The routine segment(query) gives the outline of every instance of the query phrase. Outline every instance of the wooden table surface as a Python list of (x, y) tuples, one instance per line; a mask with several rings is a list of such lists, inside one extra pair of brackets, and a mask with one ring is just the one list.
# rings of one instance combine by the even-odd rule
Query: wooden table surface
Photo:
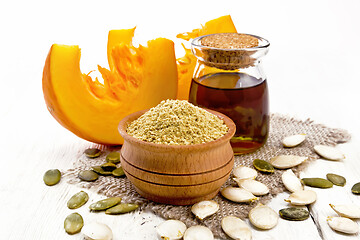
[[(73, 211), (66, 207), (67, 200), (81, 189), (63, 181), (52, 187), (44, 185), (42, 178), (45, 171), (54, 167), (64, 171), (72, 167), (73, 162), (92, 144), (77, 137), (59, 125), (47, 111), (43, 98), (41, 85), (42, 71), (47, 53), (52, 43), (77, 44), (82, 48), (81, 66), (83, 73), (96, 68), (96, 63), (106, 67), (106, 42), (108, 30), (138, 26), (138, 39), (142, 40), (162, 36), (174, 39), (176, 33), (193, 29), (208, 20), (227, 14), (231, 14), (238, 31), (262, 36), (271, 42), (270, 53), (264, 58), (264, 65), (269, 81), (271, 111), (285, 114), (302, 119), (310, 118), (329, 127), (344, 128), (352, 134), (352, 141), (337, 146), (347, 157), (339, 163), (319, 159), (301, 174), (302, 177), (324, 176), (331, 171), (347, 177), (346, 187), (335, 186), (331, 189), (315, 189), (319, 199), (310, 207), (311, 218), (301, 222), (291, 222), (280, 219), (277, 227), (268, 231), (260, 231), (252, 228), (253, 239), (359, 239), (360, 235), (350, 235), (340, 234), (330, 229), (326, 222), (326, 218), (335, 214), (328, 204), (354, 203), (360, 205), (360, 196), (353, 195), (350, 190), (353, 184), (360, 181), (360, 141), (359, 74), (360, 38), (359, 17), (360, 1), (304, 1), (293, 3), (286, 1), (254, 1), (250, 2), (226, 1), (226, 5), (219, 5), (211, 1), (184, 1), (176, 3), (153, 1), (130, 1), (123, 3), (116, 1), (71, 1), (65, 0), (55, 4), (48, 1), (12, 1), (2, 4), (0, 18), (2, 33), (0, 48), (1, 87), (0, 102), (1, 106), (0, 119), (1, 172), (0, 177), (0, 239), (82, 239), (81, 233), (71, 236), (65, 233), (63, 226), (64, 218)], [(127, 239), (157, 239), (155, 227), (164, 220), (147, 212), (139, 212), (118, 216), (110, 216), (103, 213), (89, 213), (88, 208), (89, 204), (104, 197), (87, 190), (91, 200), (77, 211), (84, 217), (86, 223), (96, 220), (107, 224), (113, 230), (114, 240)], [(287, 205), (283, 200), (289, 193), (281, 193), (268, 204), (276, 211)]]

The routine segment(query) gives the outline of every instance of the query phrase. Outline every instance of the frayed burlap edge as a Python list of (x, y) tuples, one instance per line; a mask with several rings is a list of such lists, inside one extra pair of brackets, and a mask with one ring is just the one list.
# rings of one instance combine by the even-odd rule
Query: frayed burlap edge
[[(267, 185), (270, 190), (269, 194), (263, 196), (257, 201), (250, 204), (240, 203), (234, 203), (224, 199), (219, 193), (213, 200), (217, 201), (220, 207), (218, 212), (202, 221), (195, 218), (191, 211), (189, 206), (176, 206), (156, 203), (149, 201), (142, 197), (136, 192), (131, 183), (127, 178), (117, 178), (106, 176), (99, 176), (98, 180), (94, 182), (83, 182), (79, 180), (77, 176), (79, 171), (87, 169), (91, 169), (91, 166), (102, 164), (107, 153), (113, 151), (118, 151), (121, 149), (102, 146), (96, 146), (105, 152), (99, 158), (93, 159), (88, 159), (84, 156), (79, 156), (79, 158), (74, 164), (74, 168), (66, 171), (64, 175), (68, 182), (94, 191), (107, 197), (116, 196), (121, 196), (124, 202), (136, 203), (141, 205), (141, 211), (152, 211), (153, 213), (166, 219), (177, 219), (183, 221), (188, 227), (199, 224), (209, 227), (215, 236), (224, 239), (229, 239), (222, 230), (220, 223), (222, 218), (229, 215), (234, 215), (243, 219), (247, 217), (249, 211), (260, 202), (266, 204), (279, 193), (286, 191), (281, 179), (282, 170), (277, 170), (271, 175), (259, 173), (257, 179)], [(350, 140), (351, 136), (346, 130), (329, 128), (321, 124), (316, 124), (312, 120), (308, 119), (304, 121), (280, 114), (272, 114), (271, 116), (269, 136), (266, 144), (260, 149), (253, 153), (237, 156), (235, 158), (235, 166), (243, 165), (252, 167), (252, 161), (257, 158), (265, 160), (270, 160), (270, 158), (281, 154), (291, 154), (308, 157), (307, 161), (299, 166), (291, 168), (297, 176), (303, 170), (313, 161), (320, 157), (313, 150), (313, 146), (319, 144), (334, 146), (340, 143), (344, 143)], [(284, 148), (280, 141), (286, 136), (301, 133), (307, 134), (307, 138), (303, 143), (294, 148)], [(223, 187), (236, 184), (230, 177)]]

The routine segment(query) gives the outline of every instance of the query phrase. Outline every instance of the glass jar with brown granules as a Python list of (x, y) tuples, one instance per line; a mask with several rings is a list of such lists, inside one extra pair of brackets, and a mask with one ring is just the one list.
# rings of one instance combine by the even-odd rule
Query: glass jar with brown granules
[(265, 74), (264, 74), (261, 63), (261, 58), (267, 54), (270, 45), (268, 41), (260, 37), (248, 34), (232, 33), (221, 33), (215, 34), (207, 35), (194, 39), (192, 43), (192, 52), (197, 58), (197, 65), (194, 72), (190, 90), (189, 101), (193, 104), (220, 112), (231, 118), (236, 124), (236, 132), (231, 142), (235, 154), (241, 154), (254, 151), (264, 145), (268, 136), (269, 126), (269, 118), (268, 87)]

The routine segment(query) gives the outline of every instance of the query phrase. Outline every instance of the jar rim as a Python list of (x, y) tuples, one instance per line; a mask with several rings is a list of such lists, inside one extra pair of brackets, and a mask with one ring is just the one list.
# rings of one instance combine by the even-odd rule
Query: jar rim
[(219, 35), (224, 33), (216, 33), (212, 34), (209, 34), (198, 37), (192, 40), (191, 45), (195, 47), (206, 48), (214, 50), (222, 51), (220, 50), (229, 51), (251, 51), (263, 49), (267, 48), (270, 46), (270, 42), (266, 39), (256, 35), (244, 33), (236, 33), (240, 35), (241, 34), (247, 35), (258, 39), (259, 41), (259, 45), (254, 47), (248, 48), (221, 48), (206, 46), (201, 44), (201, 40), (206, 37), (213, 35)]

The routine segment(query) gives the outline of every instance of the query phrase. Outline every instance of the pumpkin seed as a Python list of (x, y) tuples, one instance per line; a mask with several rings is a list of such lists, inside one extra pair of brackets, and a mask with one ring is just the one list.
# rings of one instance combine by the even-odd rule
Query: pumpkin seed
[(321, 156), (322, 157), (329, 160), (337, 161), (341, 160), (345, 158), (344, 154), (334, 147), (323, 145), (315, 145), (314, 148), (315, 152)]
[(216, 202), (212, 200), (206, 200), (197, 203), (192, 206), (191, 210), (194, 215), (199, 219), (202, 220), (207, 217), (214, 214), (215, 213), (219, 210), (219, 204)]
[(113, 238), (113, 234), (111, 229), (106, 225), (102, 223), (92, 222), (94, 223), (87, 224), (84, 226), (81, 232), (83, 233), (86, 240), (110, 240)]
[(84, 224), (82, 216), (78, 213), (75, 212), (67, 216), (64, 222), (64, 227), (65, 231), (69, 234), (74, 234), (80, 232)]
[(282, 144), (286, 147), (294, 147), (300, 144), (305, 140), (306, 136), (306, 134), (298, 134), (296, 135), (289, 136), (285, 137), (282, 141)]
[(344, 233), (351, 234), (355, 234), (359, 231), (359, 227), (356, 222), (348, 218), (340, 217), (328, 217), (327, 220), (328, 224), (333, 230), (338, 231)]
[(326, 175), (327, 179), (335, 185), (340, 186), (344, 186), (346, 183), (346, 179), (342, 176), (336, 174), (330, 173)]
[(185, 231), (183, 239), (186, 240), (213, 240), (214, 238), (213, 234), (210, 229), (204, 226), (197, 225), (189, 228)]
[(291, 192), (295, 192), (301, 190), (303, 190), (303, 185), (302, 185), (300, 180), (294, 173), (291, 169), (287, 169), (289, 170), (284, 171), (281, 177), (282, 179), (283, 185), (284, 183), (285, 188)]
[(105, 211), (106, 214), (114, 215), (118, 214), (122, 214), (130, 212), (136, 210), (139, 206), (137, 204), (125, 203), (121, 203), (117, 205), (114, 205), (116, 206), (110, 208)]
[(46, 171), (43, 177), (43, 180), (46, 185), (51, 186), (55, 185), (56, 184), (60, 181), (61, 177), (61, 172), (57, 169), (51, 169), (47, 171)]
[(105, 171), (109, 171), (111, 172), (117, 168), (115, 164), (113, 163), (108, 162), (103, 164), (102, 163), (101, 168)]
[(302, 178), (301, 181), (304, 185), (312, 187), (321, 188), (329, 188), (333, 187), (333, 183), (328, 180), (321, 178)]
[(317, 197), (317, 195), (314, 191), (310, 190), (299, 190), (301, 191), (297, 191), (291, 194), (288, 199), (285, 199), (285, 201), (291, 203), (292, 205), (301, 206), (310, 204), (316, 201)]
[(357, 205), (353, 204), (341, 205), (337, 205), (329, 204), (332, 209), (340, 216), (342, 217), (353, 218), (360, 218), (360, 207)]
[(106, 161), (112, 163), (116, 164), (120, 162), (120, 153), (118, 152), (113, 152), (109, 153), (106, 157)]
[(297, 207), (289, 207), (291, 208), (286, 208), (279, 210), (279, 215), (284, 219), (294, 221), (302, 221), (307, 219), (310, 215), (308, 211), (304, 209)]
[(122, 167), (118, 167), (120, 168), (116, 168), (116, 169), (112, 171), (112, 175), (115, 177), (121, 177), (125, 176), (125, 173)]
[(239, 179), (255, 179), (257, 176), (257, 171), (255, 169), (241, 165), (235, 168), (234, 167), (233, 174), (234, 176)]
[(360, 194), (360, 182), (358, 184), (357, 182), (354, 186), (353, 184), (352, 190), (351, 188), (352, 193), (356, 194)]
[(114, 206), (121, 202), (121, 198), (119, 197), (112, 197), (98, 201), (94, 203), (89, 206), (90, 210), (98, 211), (105, 210)]
[(252, 238), (252, 233), (249, 227), (244, 221), (237, 217), (233, 216), (225, 216), (221, 221), (221, 226), (224, 232), (231, 238), (237, 240), (237, 239), (246, 240), (251, 240)]
[(255, 226), (260, 229), (266, 230), (271, 229), (277, 225), (279, 217), (277, 213), (274, 210), (267, 206), (260, 203), (257, 206), (250, 210), (249, 215), (249, 219), (251, 223)]
[(232, 180), (236, 181), (239, 186), (250, 192), (256, 196), (261, 196), (266, 194), (269, 193), (269, 188), (264, 184), (256, 180), (250, 179), (239, 179), (235, 178)]
[(294, 155), (281, 155), (271, 158), (270, 163), (275, 167), (279, 169), (286, 169), (294, 167), (302, 163), (306, 160), (307, 160), (307, 157), (298, 156)]
[(162, 239), (173, 240), (181, 240), (187, 228), (185, 224), (182, 222), (178, 220), (167, 220), (157, 226), (157, 232), (158, 236)]
[(233, 201), (234, 202), (252, 202), (259, 199), (250, 192), (242, 188), (234, 187), (227, 187), (223, 189), (222, 188), (221, 193), (222, 195), (229, 200)]
[(259, 159), (255, 159), (253, 162), (253, 166), (259, 171), (267, 173), (272, 173), (274, 172), (274, 168), (269, 162)]
[(90, 149), (86, 149), (84, 152), (84, 154), (87, 156), (85, 157), (92, 158), (96, 158), (100, 156), (101, 154), (101, 150), (94, 148), (88, 148)]
[(80, 171), (78, 174), (78, 176), (81, 180), (90, 182), (94, 181), (98, 179), (98, 174), (91, 170), (83, 170), (85, 171)]
[(93, 166), (91, 167), (94, 172), (100, 175), (106, 176), (108, 175), (112, 175), (112, 171), (106, 171), (100, 166)]
[(67, 205), (69, 209), (75, 209), (80, 207), (86, 203), (88, 201), (89, 197), (87, 193), (83, 191), (80, 191), (74, 195), (68, 200)]

